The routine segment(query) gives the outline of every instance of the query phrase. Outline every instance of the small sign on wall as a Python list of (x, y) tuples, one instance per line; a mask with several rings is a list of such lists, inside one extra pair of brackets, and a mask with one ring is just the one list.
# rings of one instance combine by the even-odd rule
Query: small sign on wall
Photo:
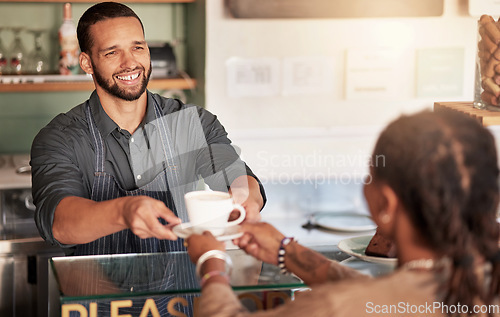
[(463, 95), (464, 69), (464, 48), (456, 47), (458, 48), (426, 48), (417, 50), (417, 67), (416, 90), (416, 94), (418, 98), (441, 97), (459, 97)]
[(283, 60), (283, 95), (318, 94), (323, 94), (332, 93), (333, 89), (333, 60), (331, 57), (321, 56), (304, 56), (302, 57), (285, 57)]
[(236, 98), (241, 97), (266, 97), (279, 95), (280, 91), (280, 59), (276, 58), (248, 58), (232, 57), (226, 61), (226, 71), (227, 77), (226, 84), (228, 96)]
[(397, 69), (401, 53), (397, 50), (393, 49), (348, 49), (346, 59), (346, 88), (345, 92), (347, 100), (392, 100), (399, 97), (399, 83), (401, 79), (398, 74)]

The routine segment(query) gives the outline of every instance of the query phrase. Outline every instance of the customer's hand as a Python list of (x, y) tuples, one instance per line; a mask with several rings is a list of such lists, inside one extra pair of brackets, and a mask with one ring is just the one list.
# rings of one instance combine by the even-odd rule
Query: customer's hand
[(242, 237), (233, 241), (246, 252), (258, 259), (271, 264), (277, 264), (278, 251), (282, 240), (285, 236), (270, 224), (261, 222), (262, 223), (243, 223), (241, 226), (241, 230), (245, 233)]
[(218, 250), (225, 251), (225, 244), (222, 242), (217, 240), (209, 231), (205, 231), (202, 235), (197, 234), (193, 234), (186, 239), (188, 253), (192, 262), (196, 263), (201, 255), (211, 250)]

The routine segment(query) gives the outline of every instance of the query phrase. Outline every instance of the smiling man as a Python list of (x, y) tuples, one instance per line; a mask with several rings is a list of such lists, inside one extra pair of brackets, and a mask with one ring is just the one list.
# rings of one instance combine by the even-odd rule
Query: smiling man
[(246, 221), (258, 221), (266, 198), (261, 184), (234, 150), (223, 127), (214, 115), (198, 106), (182, 104), (179, 100), (165, 98), (146, 90), (151, 73), (151, 59), (141, 20), (128, 6), (113, 2), (103, 2), (90, 7), (81, 17), (77, 31), (81, 50), (80, 67), (94, 78), (95, 90), (88, 100), (52, 120), (34, 139), (31, 154), (33, 196), (36, 207), (35, 219), (42, 237), (49, 242), (63, 247), (67, 254), (82, 255), (147, 252), (160, 252), (184, 250), (182, 243), (171, 230), (171, 226), (187, 220), (183, 200), (184, 193), (195, 190), (202, 179), (211, 189), (231, 192), (235, 200), (246, 208)]

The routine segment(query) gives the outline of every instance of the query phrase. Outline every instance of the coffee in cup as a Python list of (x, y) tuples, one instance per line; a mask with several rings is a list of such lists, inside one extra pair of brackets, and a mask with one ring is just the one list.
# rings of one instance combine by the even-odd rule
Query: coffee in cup
[[(239, 204), (234, 203), (233, 199), (229, 193), (217, 191), (194, 191), (185, 194), (185, 199), (186, 207), (191, 227), (200, 233), (204, 231), (209, 231), (214, 235), (222, 235), (226, 228), (239, 224), (245, 219), (246, 213), (244, 207)], [(229, 216), (233, 210), (237, 210), (241, 213), (237, 219), (229, 221)]]

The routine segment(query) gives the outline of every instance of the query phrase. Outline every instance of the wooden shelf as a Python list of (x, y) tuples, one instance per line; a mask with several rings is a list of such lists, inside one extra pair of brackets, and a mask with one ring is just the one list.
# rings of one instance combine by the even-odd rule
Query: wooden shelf
[(484, 126), (500, 125), (500, 107), (499, 111), (495, 111), (484, 109), (478, 109), (474, 108), (472, 102), (435, 102), (434, 105), (434, 111), (454, 111), (463, 113), (471, 117), (476, 119)]
[[(191, 3), (197, 1), (195, 0), (124, 0), (119, 2), (130, 3)], [(22, 2), (27, 3), (25, 2), (44, 3), (64, 3), (69, 1), (67, 0), (0, 0), (0, 2)], [(93, 3), (96, 1), (88, 0), (72, 0), (68, 2), (77, 3)]]
[[(90, 91), (94, 90), (94, 85), (93, 81), (70, 81), (66, 82), (63, 81), (59, 82), (28, 83), (5, 84), (7, 83), (0, 84), (0, 92), (51, 92), (74, 91)], [(151, 79), (148, 85), (148, 89), (156, 90), (180, 89), (182, 90), (195, 88), (196, 84), (196, 80), (187, 78), (166, 78), (164, 79)]]
[[(0, 93), (5, 92), (54, 92), (77, 91), (91, 91), (95, 89), (94, 85), (92, 80), (87, 78), (70, 78), (63, 76), (51, 74), (47, 75), (35, 76), (26, 75), (12, 76), (8, 75), (4, 76), (0, 76)], [(154, 78), (149, 81), (148, 89), (155, 90), (166, 90), (175, 89), (186, 90), (195, 88), (196, 84), (196, 80), (188, 77), (181, 77), (177, 78)], [(120, 2), (133, 3), (154, 3), (158, 4), (165, 3), (181, 3), (193, 3), (197, 0), (123, 0)], [(65, 3), (69, 0), (0, 0), (0, 3)], [(92, 0), (71, 0), (72, 3), (96, 3)], [(49, 79), (40, 77), (50, 77)], [(74, 75), (77, 76), (84, 76), (82, 75)]]
[(407, 0), (403, 1), (385, 0), (306, 0), (227, 0), (226, 5), (233, 17), (238, 18), (274, 19), (289, 18), (363, 18), (386, 17), (419, 17), (442, 16), (444, 11), (444, 0)]

